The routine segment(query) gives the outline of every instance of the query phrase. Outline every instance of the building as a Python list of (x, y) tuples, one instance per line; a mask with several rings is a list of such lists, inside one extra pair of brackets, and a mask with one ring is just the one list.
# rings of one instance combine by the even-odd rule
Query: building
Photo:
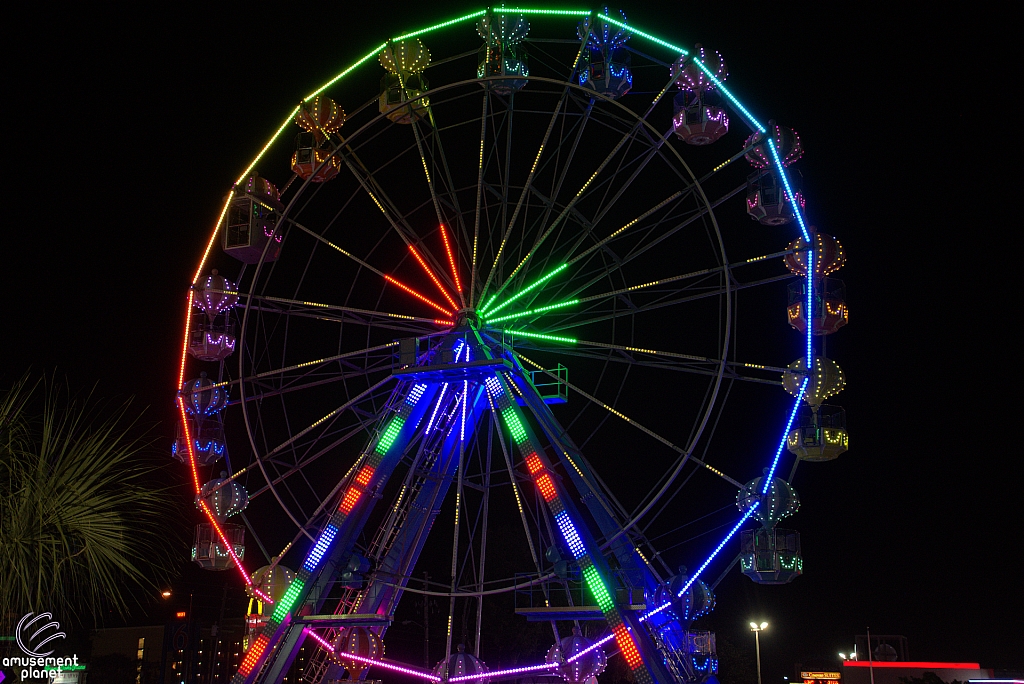
[(843, 684), (872, 684), (872, 676), (874, 684), (902, 684), (901, 678), (919, 678), (928, 673), (933, 673), (940, 679), (945, 682), (993, 679), (993, 670), (981, 668), (980, 663), (964, 662), (899, 661), (884, 661), (848, 660), (843, 662), (842, 676)]

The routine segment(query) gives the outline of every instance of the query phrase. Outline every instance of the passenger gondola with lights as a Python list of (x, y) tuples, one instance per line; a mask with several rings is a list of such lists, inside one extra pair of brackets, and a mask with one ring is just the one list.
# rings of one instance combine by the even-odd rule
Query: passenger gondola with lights
[[(681, 89), (674, 99), (673, 127), (678, 137), (690, 145), (707, 145), (716, 141), (728, 132), (729, 118), (716, 84), (725, 81), (728, 75), (727, 65), (719, 52), (706, 52), (702, 45), (697, 44), (693, 54), (681, 56), (675, 63), (672, 73), (677, 74), (675, 83)], [(695, 58), (714, 75), (715, 81), (696, 63)]]
[(424, 96), (430, 85), (421, 72), (430, 64), (430, 52), (418, 38), (400, 41), (390, 41), (378, 55), (379, 62), (389, 72), (381, 79), (380, 94), (378, 100), (380, 112), (395, 123), (409, 124), (427, 116), (430, 99)]
[[(477, 23), (477, 33), (485, 41), (479, 50), (477, 77), (485, 80), (480, 83), (492, 93), (505, 96), (519, 90), (526, 85), (529, 72), (527, 56), (522, 42), (529, 32), (529, 24), (522, 15), (489, 13)], [(496, 80), (492, 77), (509, 77)]]
[(247, 264), (254, 264), (263, 261), (274, 261), (279, 258), (282, 237), (277, 231), (277, 222), (283, 207), (278, 189), (271, 183), (254, 172), (234, 188), (234, 195), (228, 208), (222, 246), (225, 253)]
[[(582, 41), (586, 36), (586, 46), (583, 52), (578, 78), (580, 85), (612, 99), (617, 99), (628, 93), (632, 87), (633, 80), (630, 56), (625, 46), (631, 35), (628, 29), (614, 27), (606, 21), (597, 20), (593, 15), (578, 24), (577, 37)], [(623, 23), (627, 22), (625, 12), (620, 10)]]
[(790, 484), (781, 478), (774, 477), (766, 488), (764, 480), (768, 473), (766, 468), (765, 475), (749, 482), (737, 495), (737, 507), (745, 513), (754, 508), (753, 517), (761, 523), (761, 528), (741, 532), (739, 561), (742, 573), (758, 584), (784, 584), (790, 582), (803, 572), (799, 532), (775, 527), (778, 522), (796, 512), (800, 504), (799, 497)]
[(782, 166), (788, 167), (803, 156), (803, 148), (799, 135), (792, 129), (780, 126), (771, 120), (766, 133), (756, 132), (746, 139), (744, 146), (747, 150), (745, 157), (756, 170), (747, 178), (746, 202), (748, 215), (763, 225), (775, 226), (787, 224), (794, 220), (793, 200), (803, 210), (805, 203), (798, 187), (792, 181), (788, 189), (775, 169), (774, 156), (778, 156)]

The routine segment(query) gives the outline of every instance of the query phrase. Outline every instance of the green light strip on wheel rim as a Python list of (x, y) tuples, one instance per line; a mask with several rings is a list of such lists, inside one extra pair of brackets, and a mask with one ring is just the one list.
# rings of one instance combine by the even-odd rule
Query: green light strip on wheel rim
[(465, 21), (486, 15), (486, 10), (481, 10), (457, 18), (436, 24), (427, 28), (401, 35), (392, 39), (394, 41), (399, 41), (428, 33), (464, 21)]
[[(517, 13), (527, 15), (568, 16), (587, 17), (592, 13), (588, 10), (570, 10), (538, 9), (513, 7), (494, 10), (498, 14)], [(629, 30), (632, 34), (643, 38), (686, 56), (687, 51), (644, 31), (606, 15), (598, 15), (598, 19)], [(306, 101), (320, 94), (380, 52), (388, 44), (385, 42), (375, 48), (312, 93), (306, 96)], [(402, 40), (421, 35), (465, 21), (471, 20), (485, 15), (487, 10), (480, 10), (425, 28), (400, 35), (392, 40)], [(298, 112), (297, 106), (290, 113), (283, 124), (278, 128), (259, 153), (252, 161), (236, 182), (242, 182), (279, 137)], [(745, 114), (746, 112), (734, 97), (729, 97)], [(749, 119), (760, 129), (759, 124), (748, 114)]]

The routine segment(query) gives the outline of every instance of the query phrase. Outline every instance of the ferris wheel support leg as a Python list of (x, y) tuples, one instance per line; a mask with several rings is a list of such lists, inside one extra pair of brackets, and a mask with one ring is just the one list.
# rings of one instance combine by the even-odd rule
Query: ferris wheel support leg
[(566, 547), (580, 568), (586, 586), (603, 615), (628, 666), (639, 684), (665, 683), (674, 681), (656, 650), (644, 638), (644, 628), (634, 611), (620, 607), (614, 599), (616, 588), (611, 570), (584, 518), (576, 508), (572, 497), (568, 496), (551, 466), (543, 446), (534, 433), (522, 410), (512, 398), (509, 382), (503, 374), (487, 378), (486, 387), (493, 403), (527, 467), (534, 483), (545, 502)]
[(596, 478), (590, 471), (588, 463), (581, 457), (581, 452), (548, 407), (520, 373), (516, 373), (513, 377), (521, 389), (527, 405), (556, 451), (588, 511), (605, 539), (615, 538), (609, 549), (635, 586), (642, 586), (652, 593), (663, 580), (637, 551), (628, 534), (620, 534), (623, 525), (614, 515), (608, 502), (604, 500)]
[(389, 400), (390, 409), (380, 421), (366, 448), (359, 457), (360, 468), (348, 486), (337, 509), (331, 516), (289, 587), (275, 606), (273, 614), (263, 631), (249, 649), (231, 683), (280, 682), (304, 639), (303, 625), (295, 623), (294, 617), (300, 607), (309, 606), (315, 612), (322, 604), (331, 581), (341, 569), (343, 559), (350, 553), (377, 499), (373, 496), (362, 496), (385, 484), (416, 431), (438, 389), (437, 385), (402, 383)]
[(436, 468), (426, 477), (407, 518), (393, 533), (394, 537), (406, 542), (394, 544), (376, 563), (377, 573), (383, 574), (384, 581), (375, 584), (372, 576), (355, 612), (393, 615), (409, 580), (411, 571), (419, 558), (435, 519), (440, 512), (440, 503), (445, 497), (453, 481), (458, 464), (460, 441), (471, 442), (482, 416), (488, 405), (482, 394), (482, 386), (469, 385), (470, 400), (467, 412), (464, 438), (461, 432), (461, 416), (456, 412), (452, 425), (438, 426), (448, 430)]

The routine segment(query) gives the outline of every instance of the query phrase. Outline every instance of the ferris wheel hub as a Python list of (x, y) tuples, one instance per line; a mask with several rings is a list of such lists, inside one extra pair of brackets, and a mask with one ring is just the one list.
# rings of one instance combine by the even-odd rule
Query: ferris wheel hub
[(460, 310), (455, 313), (455, 324), (454, 329), (459, 332), (479, 329), (479, 318), (475, 308), (468, 307)]

